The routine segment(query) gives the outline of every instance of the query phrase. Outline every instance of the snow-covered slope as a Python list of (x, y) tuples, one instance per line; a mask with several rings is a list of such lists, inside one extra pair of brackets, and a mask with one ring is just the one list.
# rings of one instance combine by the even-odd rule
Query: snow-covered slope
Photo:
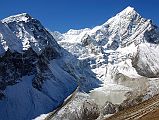
[(65, 56), (68, 53), (59, 46), (51, 34), (43, 27), (39, 21), (33, 18), (29, 14), (24, 13), (3, 19), (0, 23), (0, 72), (0, 111), (1, 115), (0, 119), (5, 120), (30, 120), (36, 117), (41, 114), (47, 113), (51, 111), (56, 108), (63, 103), (64, 99), (72, 93), (77, 87), (77, 83), (75, 77), (64, 69), (73, 69), (72, 67), (68, 68), (68, 66), (71, 66), (68, 62), (66, 67)]
[[(129, 91), (140, 91), (139, 94), (143, 94), (143, 91), (148, 91), (150, 86), (152, 87), (149, 82), (151, 77), (158, 77), (158, 71), (159, 73), (158, 64), (158, 55), (159, 28), (149, 19), (145, 19), (139, 14), (131, 7), (128, 7), (113, 17), (103, 24), (99, 26), (97, 26), (92, 29), (87, 28), (80, 30), (72, 30), (72, 29), (67, 32), (63, 34), (58, 33), (58, 36), (53, 32), (52, 34), (55, 36), (59, 44), (71, 53), (76, 56), (79, 60), (86, 61), (89, 66), (90, 66), (92, 71), (96, 74), (96, 78), (103, 82), (103, 87), (93, 90), (93, 98), (101, 102), (99, 98), (103, 97), (103, 100), (110, 100), (116, 102), (116, 97), (120, 97), (122, 98), (120, 102), (118, 100), (117, 103), (121, 103), (124, 97), (125, 99), (125, 94)], [(146, 85), (146, 87), (143, 86)]]

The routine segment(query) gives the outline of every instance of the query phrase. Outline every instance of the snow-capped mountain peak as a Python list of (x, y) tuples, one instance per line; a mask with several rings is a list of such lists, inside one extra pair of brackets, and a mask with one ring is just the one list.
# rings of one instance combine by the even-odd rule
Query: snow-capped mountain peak
[(134, 11), (134, 8), (130, 6), (126, 7), (123, 11)]
[[(100, 73), (102, 77), (98, 79), (105, 79), (104, 74), (105, 73), (100, 71), (105, 67), (102, 66), (106, 66), (108, 62), (112, 64), (117, 64), (123, 61), (124, 60), (134, 57), (137, 51), (137, 47), (142, 43), (148, 43), (146, 42), (157, 43), (159, 38), (159, 36), (158, 38), (159, 32), (158, 27), (154, 25), (153, 24), (151, 20), (143, 18), (133, 7), (128, 6), (127, 8), (120, 12), (103, 24), (95, 27), (91, 29), (73, 30), (69, 30), (71, 31), (67, 32), (72, 34), (62, 34), (62, 39), (60, 39), (59, 44), (60, 44), (66, 49), (70, 52), (75, 55), (80, 59), (88, 59), (89, 57), (89, 63), (92, 68), (99, 76)], [(87, 44), (83, 45), (83, 42)]]
[(69, 35), (78, 35), (83, 32), (85, 31), (89, 31), (91, 29), (88, 28), (83, 29), (77, 30), (71, 29), (67, 32), (64, 34)]
[(2, 22), (6, 22), (7, 23), (15, 21), (19, 22), (20, 21), (24, 21), (25, 22), (29, 20), (29, 19), (33, 19), (32, 18), (28, 13), (21, 13), (21, 14), (10, 16), (2, 20)]
[(25, 13), (21, 13), (23, 14), (14, 15), (9, 17), (2, 20), (2, 23), (6, 25), (20, 41), (23, 46), (23, 50), (29, 50), (27, 49), (32, 48), (36, 53), (40, 54), (44, 51), (46, 47), (50, 47), (51, 46), (55, 48), (55, 49), (59, 49), (59, 45), (56, 42), (53, 37), (41, 24), (37, 19), (32, 18), (29, 14)]
[(138, 14), (133, 7), (128, 6), (128, 7), (121, 11), (119, 14), (122, 15), (122, 14), (126, 16), (126, 15), (134, 13)]
[[(146, 30), (146, 27), (148, 30), (148, 27), (151, 28), (151, 20), (148, 20), (142, 17), (141, 16), (141, 15), (136, 12), (135, 9), (129, 6), (128, 7), (124, 9), (124, 10), (117, 14), (113, 17), (103, 24), (99, 26), (97, 26), (91, 29), (89, 28), (78, 30), (74, 30), (72, 29), (62, 35), (59, 34), (57, 35), (60, 35), (60, 40), (62, 39), (63, 41), (73, 43), (79, 43), (81, 42), (81, 38), (83, 38), (85, 34), (87, 34), (94, 40), (98, 43), (104, 45), (105, 47), (103, 48), (108, 48), (108, 46), (112, 46), (111, 44), (115, 42), (115, 44), (119, 44), (114, 48), (113, 46), (113, 49), (117, 49), (119, 45), (126, 45), (126, 43), (131, 43), (133, 40), (137, 35), (139, 31), (141, 32)], [(127, 39), (130, 38), (131, 36), (131, 39)]]
[(126, 20), (135, 19), (136, 16), (141, 17), (135, 10), (135, 9), (129, 6), (117, 14), (113, 17), (108, 20), (105, 24), (107, 24), (114, 20), (114, 19), (118, 20), (117, 19), (121, 20), (122, 19)]

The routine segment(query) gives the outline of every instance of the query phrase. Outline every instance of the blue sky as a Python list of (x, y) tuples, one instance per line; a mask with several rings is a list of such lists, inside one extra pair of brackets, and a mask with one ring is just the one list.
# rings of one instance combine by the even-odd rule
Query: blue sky
[(53, 31), (55, 30), (58, 31), (62, 32), (62, 33), (67, 31), (70, 29), (79, 29), (88, 27), (91, 28), (97, 25), (99, 25), (107, 21), (108, 19), (128, 6), (131, 6), (143, 16), (146, 18), (148, 18), (152, 19), (155, 24), (159, 25), (159, 0), (1, 0), (0, 7), (0, 19), (2, 19), (8, 16), (16, 14), (25, 12), (28, 13), (35, 18), (39, 19), (42, 23), (44, 26)]

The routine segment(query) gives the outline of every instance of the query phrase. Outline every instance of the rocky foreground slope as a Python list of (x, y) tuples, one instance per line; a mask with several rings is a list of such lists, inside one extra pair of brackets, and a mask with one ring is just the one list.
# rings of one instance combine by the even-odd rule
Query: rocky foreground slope
[(157, 95), (153, 97), (148, 100), (147, 100), (143, 102), (138, 105), (133, 106), (126, 109), (115, 114), (110, 117), (103, 119), (104, 120), (158, 120), (159, 118), (158, 114), (159, 108), (159, 95)]

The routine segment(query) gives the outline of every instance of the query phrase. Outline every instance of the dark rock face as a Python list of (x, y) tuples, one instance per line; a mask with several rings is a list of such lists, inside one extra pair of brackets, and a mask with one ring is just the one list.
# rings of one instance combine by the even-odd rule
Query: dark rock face
[(42, 84), (44, 79), (43, 74), (46, 70), (48, 70), (47, 64), (49, 61), (49, 60), (57, 58), (59, 55), (58, 53), (51, 48), (45, 49), (41, 55), (37, 55), (31, 48), (21, 53), (14, 52), (13, 54), (9, 49), (5, 54), (5, 55), (0, 58), (0, 90), (4, 90), (8, 85), (13, 85), (17, 83), (19, 78), (26, 75), (31, 75), (35, 74), (36, 76), (34, 81), (33, 82), (33, 86), (39, 90), (40, 90)]
[(108, 45), (108, 49), (116, 50), (119, 46), (119, 42), (115, 40), (114, 40), (111, 45)]
[(136, 105), (141, 103), (142, 101), (143, 103), (144, 95), (139, 95), (141, 96), (138, 96), (132, 99), (128, 99), (124, 101), (123, 102), (121, 105), (123, 109), (125, 109)]
[(94, 103), (86, 100), (87, 101), (84, 101), (83, 105), (81, 111), (82, 109), (81, 119), (79, 120), (94, 120), (98, 118), (99, 114), (99, 110), (98, 106)]
[(38, 57), (36, 53), (31, 49), (29, 49), (29, 50), (23, 53), (18, 53), (16, 52), (12, 53), (9, 49), (5, 54), (5, 55), (0, 58), (0, 78), (1, 76), (0, 83), (0, 90), (3, 90), (7, 87), (5, 86), (16, 84), (17, 80), (23, 76), (27, 75), (31, 74), (30, 75), (35, 73), (36, 71), (35, 66), (37, 66), (33, 63), (36, 62)]
[(104, 106), (102, 111), (103, 115), (110, 114), (114, 114), (116, 112), (117, 106), (113, 104), (110, 102), (106, 102)]
[(87, 34), (85, 34), (81, 40), (83, 46), (87, 46), (87, 45), (91, 44), (92, 40), (92, 38)]
[(153, 44), (158, 44), (159, 42), (159, 28), (157, 26), (153, 25), (152, 28), (152, 29), (145, 31), (144, 36), (146, 41)]

